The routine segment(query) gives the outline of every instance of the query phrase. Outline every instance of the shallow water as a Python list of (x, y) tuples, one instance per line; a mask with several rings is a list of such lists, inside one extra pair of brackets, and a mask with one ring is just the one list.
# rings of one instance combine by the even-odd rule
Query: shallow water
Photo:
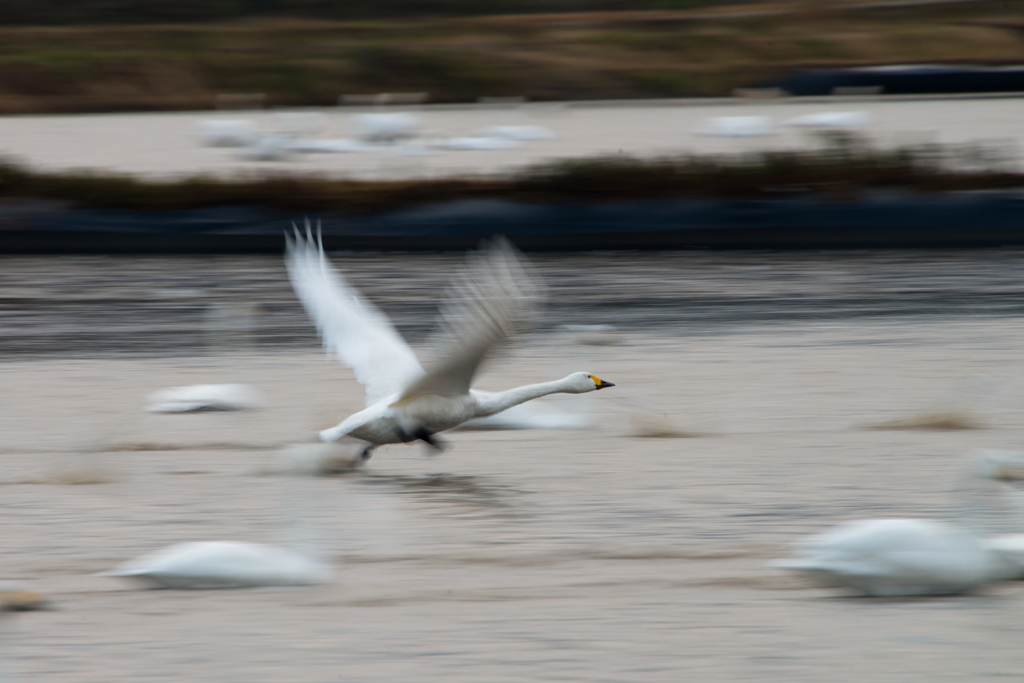
[[(690, 335), (806, 321), (1019, 315), (1024, 313), (1024, 249), (966, 251), (812, 252), (701, 253), (697, 252), (638, 253), (630, 252), (530, 256), (551, 292), (536, 329), (544, 334), (563, 324), (611, 324), (623, 330), (669, 330)], [(280, 256), (209, 257), (0, 257), (0, 352), (6, 355), (189, 354), (253, 349), (308, 348), (315, 344), (315, 331), (293, 296)], [(432, 329), (434, 312), (452, 271), (462, 260), (461, 254), (395, 254), (335, 253), (351, 282), (380, 306), (411, 341), (422, 341)]]
[[(549, 285), (550, 302), (537, 329), (486, 367), (479, 386), (493, 390), (586, 369), (618, 385), (601, 393), (563, 397), (552, 405), (593, 417), (587, 430), (452, 433), (450, 451), (430, 458), (421, 447), (380, 448), (362, 473), (304, 480), (268, 476), (276, 447), (303, 440), (362, 404), (361, 391), (347, 370), (321, 356), (310, 326), (290, 291), (278, 258), (6, 259), (1, 270), (0, 343), (8, 360), (0, 365), (1, 576), (48, 594), (56, 610), (8, 616), (3, 652), (21, 679), (45, 681), (680, 681), (923, 681), (1007, 679), (1023, 675), (1024, 585), (1007, 583), (974, 596), (934, 600), (853, 600), (766, 566), (800, 536), (852, 518), (949, 515), (948, 484), (963, 454), (973, 447), (1013, 448), (1022, 444), (1022, 251), (782, 254), (601, 254), (534, 258)], [(297, 530), (338, 566), (337, 582), (317, 588), (196, 592), (148, 591), (91, 573), (173, 542), (203, 540), (289, 541)], [(354, 282), (383, 307), (412, 339), (422, 341), (453, 256), (338, 256)], [(157, 415), (141, 412), (144, 394), (170, 384), (250, 382), (269, 398), (271, 407), (254, 412)], [(946, 432), (868, 430), (868, 425), (940, 409), (972, 414), (984, 429)], [(621, 330), (616, 346), (583, 346), (557, 327), (563, 323), (613, 323)], [(636, 437), (635, 413), (661, 415), (696, 438), (658, 439)]]

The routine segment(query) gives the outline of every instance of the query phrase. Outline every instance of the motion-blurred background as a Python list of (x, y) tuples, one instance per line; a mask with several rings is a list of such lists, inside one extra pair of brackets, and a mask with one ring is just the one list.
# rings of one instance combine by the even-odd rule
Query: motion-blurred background
[[(979, 0), (781, 2), (516, 0), (0, 0), (0, 549), (0, 681), (673, 681), (976, 681), (1024, 676), (1021, 515), (1012, 455), (967, 455), (978, 448), (1012, 451), (1024, 443), (1024, 251), (1024, 2)], [(437, 336), (439, 307), (468, 252), (499, 233), (520, 249), (528, 292), (547, 292), (530, 325), (488, 358), (473, 386), (493, 392), (586, 371), (616, 385), (598, 393), (543, 397), (494, 422), (444, 434), (452, 448), (438, 455), (421, 444), (381, 446), (364, 465), (322, 447), (315, 435), (365, 406), (355, 374), (326, 353), (284, 267), (284, 232), (308, 219), (336, 269), (426, 359)], [(125, 575), (132, 559), (206, 543), (217, 552), (256, 542), (273, 557), (295, 551), (318, 568), (308, 585), (218, 590), (151, 589)], [(862, 540), (778, 568), (800, 540), (845, 522), (896, 518), (913, 524), (872, 526)], [(196, 566), (169, 552), (163, 585), (194, 586), (237, 565)], [(356, 327), (351, 337), (380, 344), (373, 331)]]

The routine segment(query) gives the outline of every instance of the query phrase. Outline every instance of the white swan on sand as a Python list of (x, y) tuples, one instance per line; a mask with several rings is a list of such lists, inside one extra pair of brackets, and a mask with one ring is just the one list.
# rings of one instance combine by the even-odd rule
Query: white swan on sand
[(469, 388), (479, 365), (494, 345), (510, 336), (528, 317), (541, 291), (507, 240), (496, 240), (487, 250), (474, 255), (455, 279), (453, 293), (442, 309), (443, 334), (437, 359), (425, 370), (383, 313), (363, 298), (330, 266), (320, 243), (314, 241), (308, 223), (305, 238), (296, 230), (294, 240), (289, 239), (285, 261), (294, 289), (317, 326), (326, 347), (354, 370), (356, 379), (366, 387), (366, 408), (319, 434), (322, 441), (332, 442), (348, 435), (367, 444), (361, 456), (365, 461), (376, 446), (420, 440), (440, 449), (434, 435), (472, 420), (497, 414), (524, 402), (554, 393), (585, 393), (614, 385), (586, 372), (576, 372), (556, 381), (529, 385), (494, 394)]
[(902, 596), (956, 594), (966, 592), (989, 583), (1016, 578), (1021, 574), (1020, 559), (995, 547), (983, 536), (982, 497), (991, 494), (990, 488), (998, 483), (1024, 479), (1024, 454), (1001, 451), (985, 451), (970, 461), (957, 480), (962, 508), (957, 522), (911, 519), (864, 520), (848, 523), (801, 541), (799, 557), (774, 563), (780, 567), (802, 571), (872, 596)]

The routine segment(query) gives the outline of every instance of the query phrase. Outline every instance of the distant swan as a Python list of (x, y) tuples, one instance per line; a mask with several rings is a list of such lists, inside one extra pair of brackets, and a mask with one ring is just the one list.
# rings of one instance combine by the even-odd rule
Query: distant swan
[[(293, 490), (278, 492), (282, 499), (279, 520), (283, 525), (279, 532), (288, 539), (288, 546), (234, 541), (210, 541), (178, 543), (128, 561), (100, 575), (132, 579), (153, 587), (180, 589), (207, 589), (270, 586), (297, 586), (327, 583), (332, 580), (333, 572), (329, 564), (318, 559), (314, 546), (316, 541), (309, 507), (315, 499), (308, 490), (296, 491), (289, 482), (299, 482), (298, 478), (290, 477), (277, 481)], [(280, 467), (289, 465), (293, 456), (285, 449), (275, 455)]]
[(220, 385), (196, 385), (167, 388), (148, 395), (146, 410), (150, 412), (165, 413), (174, 413), (208, 411), (222, 411), (243, 410), (261, 407), (265, 403), (261, 395), (251, 387), (240, 384), (224, 384)]
[(295, 229), (295, 238), (288, 241), (286, 264), (295, 292), (315, 322), (325, 345), (354, 370), (357, 381), (365, 385), (367, 408), (350, 416), (334, 427), (320, 432), (321, 441), (333, 442), (347, 435), (367, 443), (361, 457), (366, 460), (378, 445), (422, 440), (438, 449), (440, 445), (434, 435), (474, 419), (495, 415), (516, 405), (553, 393), (585, 393), (614, 385), (586, 372), (575, 372), (560, 380), (524, 386), (498, 393), (477, 391), (469, 388), (479, 365), (495, 344), (509, 337), (528, 314), (539, 289), (507, 240), (496, 241), (488, 250), (475, 256), (456, 280), (454, 292), (442, 310), (445, 334), (439, 359), (425, 372), (415, 355), (381, 311), (365, 300), (333, 269), (324, 254), (322, 244), (315, 243), (307, 221), (306, 239)]
[(807, 572), (872, 596), (900, 596), (954, 594), (966, 592), (988, 583), (1015, 578), (1022, 572), (1020, 562), (1010, 554), (993, 548), (981, 534), (977, 495), (987, 493), (981, 489), (998, 482), (1024, 479), (1024, 455), (1012, 452), (986, 451), (980, 456), (971, 460), (959, 477), (960, 491), (965, 508), (961, 519), (956, 522), (908, 519), (865, 520), (848, 523), (801, 541), (799, 557), (778, 562), (774, 565)]
[(105, 576), (133, 578), (156, 587), (180, 589), (200, 589), (308, 585), (326, 583), (331, 579), (332, 572), (328, 566), (288, 548), (264, 544), (227, 541), (191, 542), (173, 545), (124, 563), (115, 569), (101, 574)]

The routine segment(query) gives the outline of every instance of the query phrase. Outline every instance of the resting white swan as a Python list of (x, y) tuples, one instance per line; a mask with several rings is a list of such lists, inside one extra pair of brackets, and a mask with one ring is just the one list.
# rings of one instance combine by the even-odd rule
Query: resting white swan
[[(199, 589), (313, 585), (329, 582), (333, 574), (331, 566), (317, 558), (317, 540), (311, 510), (315, 497), (312, 491), (285, 490), (294, 488), (300, 480), (297, 476), (279, 479), (280, 512), (278, 533), (287, 541), (288, 546), (234, 541), (210, 541), (178, 543), (128, 561), (100, 575), (129, 578), (150, 586), (179, 589)], [(275, 454), (279, 465), (289, 465), (293, 457), (287, 448)]]
[(266, 402), (254, 388), (240, 384), (227, 384), (225, 385), (196, 385), (166, 388), (148, 395), (146, 410), (150, 412), (167, 413), (174, 413), (208, 411), (227, 411), (252, 409), (262, 407)]
[(962, 593), (988, 583), (1015, 578), (1020, 572), (1020, 562), (1009, 554), (993, 548), (981, 534), (981, 527), (986, 521), (979, 497), (991, 493), (987, 489), (999, 482), (1024, 479), (1024, 458), (1020, 453), (987, 451), (970, 461), (959, 478), (958, 492), (961, 497), (960, 517), (955, 523), (930, 520), (902, 519), (867, 520), (848, 523), (799, 542), (800, 554), (797, 558), (776, 562), (776, 566), (803, 571), (873, 596), (937, 595)]
[(332, 573), (329, 567), (312, 558), (285, 547), (264, 544), (228, 541), (182, 543), (170, 546), (127, 562), (102, 575), (137, 579), (152, 586), (179, 589), (199, 589), (307, 585), (330, 582)]
[(425, 372), (413, 352), (381, 311), (362, 298), (330, 265), (320, 243), (314, 242), (308, 223), (305, 239), (295, 230), (295, 240), (289, 239), (285, 262), (295, 291), (318, 328), (325, 345), (355, 371), (356, 379), (366, 387), (366, 409), (352, 415), (334, 427), (320, 432), (321, 440), (331, 442), (347, 435), (368, 443), (362, 458), (367, 459), (375, 446), (420, 440), (439, 448), (433, 435), (474, 419), (494, 415), (527, 401), (554, 393), (585, 393), (614, 385), (586, 372), (577, 372), (557, 381), (529, 385), (494, 394), (469, 388), (479, 365), (494, 345), (511, 335), (529, 314), (540, 290), (508, 241), (498, 240), (487, 250), (475, 255), (456, 278), (452, 295), (442, 309), (443, 341), (436, 361)]

